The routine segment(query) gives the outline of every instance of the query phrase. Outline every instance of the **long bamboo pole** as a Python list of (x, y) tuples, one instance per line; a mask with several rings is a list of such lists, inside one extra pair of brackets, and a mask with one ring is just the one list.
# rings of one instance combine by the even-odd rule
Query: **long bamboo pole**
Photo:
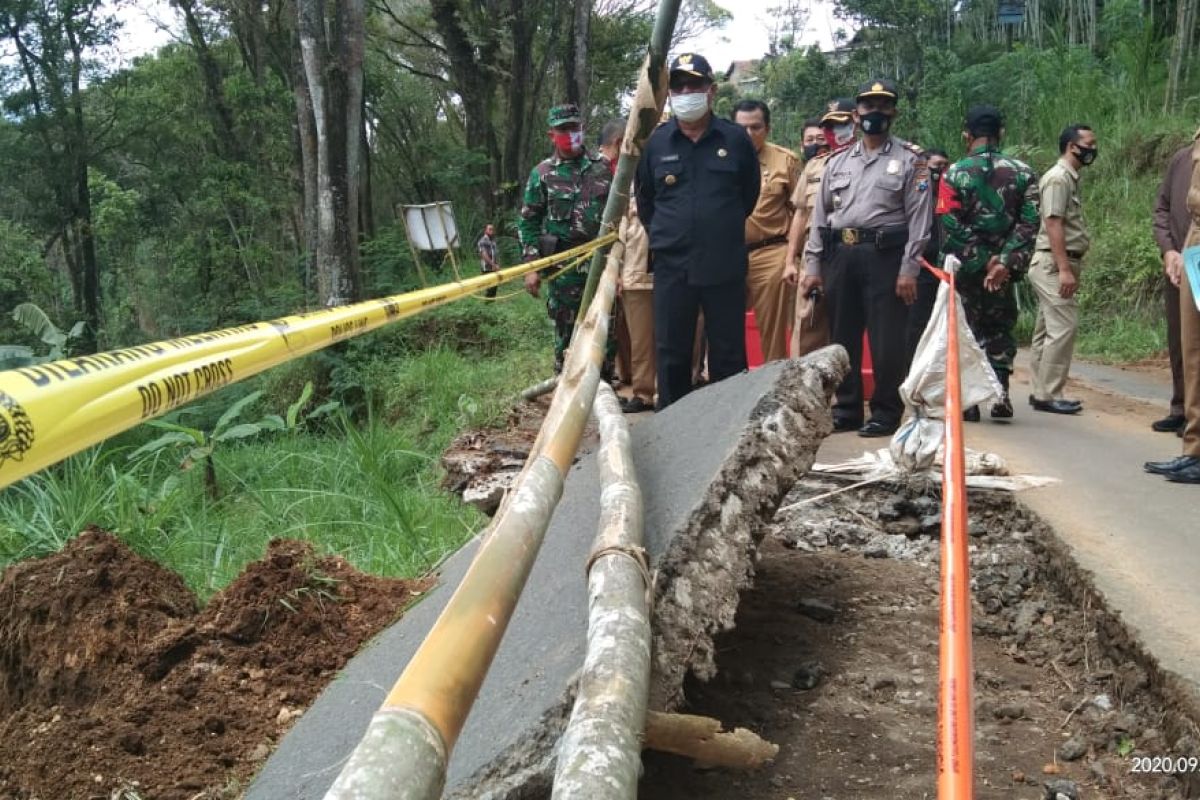
[(560, 744), (552, 800), (627, 800), (636, 797), (640, 769), (641, 735), (646, 722), (650, 670), (651, 634), (648, 597), (651, 580), (642, 546), (644, 522), (642, 497), (634, 468), (629, 430), (612, 388), (601, 383), (594, 407), (600, 433), (601, 514), (588, 572), (589, 617), (587, 653), (572, 714)]
[[(614, 232), (627, 210), (634, 173), (645, 143), (659, 123), (668, 92), (667, 53), (674, 30), (682, 0), (660, 0), (653, 32), (629, 116), (615, 175), (602, 218), (600, 235)], [(581, 301), (580, 316), (588, 309), (595, 293), (606, 251), (602, 248), (594, 254)]]
[(608, 312), (615, 295), (616, 263), (604, 270), (595, 305), (581, 325), (583, 334), (569, 352), (558, 391), (516, 487), (485, 534), (475, 558), (449, 602), (368, 726), (366, 733), (326, 796), (327, 800), (434, 800), (441, 796), (448, 759), (501, 640), (537, 554), (580, 440), (598, 384), (608, 330)]
[[(582, 325), (577, 325), (557, 391), (522, 474), (488, 530), (468, 572), (368, 726), (368, 730), (326, 796), (327, 800), (436, 800), (442, 791), (447, 761), (502, 638), (531, 569), (578, 447), (599, 381), (607, 341), (609, 314), (615, 297), (619, 258), (610, 258), (602, 271), (594, 258), (588, 282), (596, 302), (581, 306)], [(602, 223), (601, 236), (612, 233), (625, 208), (637, 155), (658, 121), (667, 88), (665, 56), (682, 0), (660, 0), (653, 36)], [(433, 747), (430, 734), (441, 744)]]

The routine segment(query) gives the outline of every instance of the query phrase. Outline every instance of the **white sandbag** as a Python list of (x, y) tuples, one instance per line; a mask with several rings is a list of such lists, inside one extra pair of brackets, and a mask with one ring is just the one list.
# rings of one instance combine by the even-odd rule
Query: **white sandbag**
[[(941, 282), (930, 319), (919, 342), (907, 377), (900, 388), (900, 393), (911, 416), (894, 434), (890, 447), (892, 458), (903, 473), (930, 469), (944, 438), (947, 352), (948, 348), (948, 302), (949, 284)], [(971, 334), (961, 301), (956, 304), (958, 334), (961, 395), (963, 408), (985, 406), (1002, 398), (1003, 390), (983, 351)], [(958, 269), (958, 260), (952, 257), (946, 257), (946, 269)]]

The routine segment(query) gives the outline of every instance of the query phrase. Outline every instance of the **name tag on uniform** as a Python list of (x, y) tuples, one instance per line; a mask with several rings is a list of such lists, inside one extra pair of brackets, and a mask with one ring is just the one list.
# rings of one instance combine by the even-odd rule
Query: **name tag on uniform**
[(891, 159), (888, 163), (886, 169), (887, 174), (892, 175), (899, 175), (902, 171), (902, 165), (900, 161), (896, 159)]
[(680, 161), (680, 154), (670, 154), (668, 155), (660, 156), (659, 159), (660, 163), (667, 163), (676, 162)]

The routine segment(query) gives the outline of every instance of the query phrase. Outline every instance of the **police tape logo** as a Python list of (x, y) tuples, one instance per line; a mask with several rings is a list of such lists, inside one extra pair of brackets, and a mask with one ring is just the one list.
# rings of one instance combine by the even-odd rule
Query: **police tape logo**
[(34, 440), (34, 431), (32, 423), (22, 406), (7, 393), (0, 391), (0, 466), (9, 460), (20, 461), (25, 453), (32, 447)]

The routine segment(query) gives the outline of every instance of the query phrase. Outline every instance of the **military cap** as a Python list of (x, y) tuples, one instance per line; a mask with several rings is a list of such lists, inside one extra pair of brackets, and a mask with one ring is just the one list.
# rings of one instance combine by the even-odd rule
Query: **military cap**
[(671, 74), (682, 73), (702, 78), (711, 82), (714, 78), (714, 73), (709, 63), (703, 56), (693, 53), (683, 53), (676, 56), (671, 63), (669, 71)]
[(848, 98), (838, 98), (829, 102), (826, 111), (820, 119), (821, 125), (830, 124), (842, 124), (851, 121), (853, 112), (856, 110), (855, 102)]
[(856, 101), (869, 97), (880, 97), (890, 99), (894, 101), (898, 99), (898, 92), (894, 82), (887, 79), (875, 79), (859, 85)]
[(1003, 125), (1003, 116), (999, 109), (990, 105), (983, 104), (973, 106), (967, 111), (965, 122), (965, 128), (971, 135), (985, 135), (998, 136)]
[(582, 118), (578, 106), (571, 103), (567, 103), (554, 106), (549, 110), (547, 117), (547, 121), (550, 127), (557, 127), (563, 125), (574, 123), (582, 123)]

